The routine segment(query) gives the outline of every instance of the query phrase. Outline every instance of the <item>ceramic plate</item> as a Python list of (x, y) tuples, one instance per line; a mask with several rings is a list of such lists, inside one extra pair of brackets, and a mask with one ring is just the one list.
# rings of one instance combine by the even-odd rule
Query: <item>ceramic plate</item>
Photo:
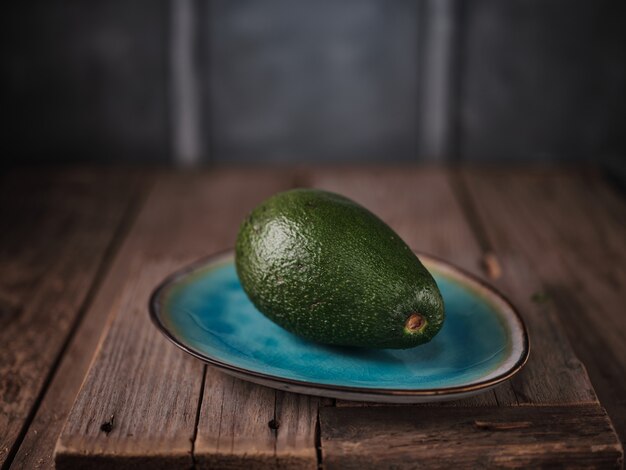
[(485, 391), (512, 377), (526, 362), (529, 351), (528, 337), (522, 320), (512, 305), (499, 293), (475, 277), (443, 261), (424, 255), (418, 255), (435, 278), (444, 298), (446, 318), (443, 328), (431, 342), (409, 350), (382, 350), (325, 346), (299, 338), (270, 321), (253, 306), (242, 289), (235, 270), (233, 254), (229, 252), (204, 260), (169, 277), (156, 289), (150, 301), (150, 310), (153, 321), (168, 338), (188, 353), (239, 378), (280, 389), (329, 397), (369, 401), (405, 403), (455, 399)]

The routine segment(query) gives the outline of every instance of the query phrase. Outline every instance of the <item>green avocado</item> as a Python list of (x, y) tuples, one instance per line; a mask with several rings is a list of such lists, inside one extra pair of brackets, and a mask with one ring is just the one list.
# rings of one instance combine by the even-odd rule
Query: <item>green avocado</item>
[(407, 245), (389, 226), (362, 206), (338, 194), (314, 189), (295, 189), (274, 195), (255, 208), (242, 223), (236, 243), (236, 268), (241, 283), (249, 298), (260, 311), (276, 323), (296, 335), (324, 344), (378, 348), (410, 348), (430, 341), (442, 327), (444, 319), (444, 306), (442, 297), (434, 279)]

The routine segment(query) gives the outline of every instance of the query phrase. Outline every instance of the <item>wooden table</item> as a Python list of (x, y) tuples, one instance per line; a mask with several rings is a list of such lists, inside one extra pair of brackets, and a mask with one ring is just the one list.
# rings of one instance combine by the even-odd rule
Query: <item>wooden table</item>
[[(406, 167), (291, 168), (218, 168), (197, 172), (96, 168), (17, 170), (2, 176), (0, 270), (0, 463), (17, 468), (89, 468), (112, 467), (205, 468), (209, 467), (378, 468), (513, 466), (526, 467), (545, 465), (621, 467), (626, 428), (626, 203), (595, 169), (447, 169)], [(511, 298), (524, 315), (531, 337), (531, 358), (522, 373), (493, 391), (470, 399), (430, 406), (379, 406), (279, 392), (232, 378), (203, 365), (168, 343), (149, 322), (146, 305), (151, 290), (166, 274), (198, 258), (232, 246), (240, 220), (253, 206), (274, 192), (298, 186), (318, 187), (340, 192), (359, 201), (386, 220), (414, 248), (443, 257), (488, 279)]]

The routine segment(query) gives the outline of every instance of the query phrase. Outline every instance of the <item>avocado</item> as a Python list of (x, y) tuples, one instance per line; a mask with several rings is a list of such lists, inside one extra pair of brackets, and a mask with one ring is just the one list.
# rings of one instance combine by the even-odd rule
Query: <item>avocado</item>
[(243, 289), (259, 311), (290, 332), (313, 341), (333, 345), (379, 348), (410, 348), (430, 341), (441, 328), (444, 320), (444, 303), (435, 280), (404, 241), (385, 223), (362, 206), (338, 194), (314, 189), (295, 189), (274, 195), (255, 208), (242, 223), (236, 243), (236, 268)]

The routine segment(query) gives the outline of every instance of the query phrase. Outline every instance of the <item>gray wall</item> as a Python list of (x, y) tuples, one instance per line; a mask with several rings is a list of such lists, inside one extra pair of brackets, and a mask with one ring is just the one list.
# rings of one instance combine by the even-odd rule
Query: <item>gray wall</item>
[(287, 161), (296, 158), (311, 160), (376, 160), (390, 155), (399, 160), (414, 160), (416, 153), (419, 12), (417, 2), (405, 0), (390, 1), (368, 0), (274, 0), (267, 2), (215, 0), (207, 13), (201, 40), (206, 52), (201, 58), (210, 67), (201, 85), (207, 88), (204, 105), (208, 113), (210, 149), (215, 159)]
[(579, 1), (571, 0), (317, 0), (164, 0), (106, 1), (51, 0), (13, 3), (1, 17), (2, 41), (3, 162), (10, 164), (47, 161), (218, 162), (438, 161), (457, 160), (600, 160), (625, 154), (626, 16), (622, 0)]
[(50, 0), (46, 1), (14, 2), (5, 8), (0, 20), (2, 31), (2, 101), (3, 123), (2, 156), (3, 160), (33, 161), (101, 160), (166, 161), (170, 155), (168, 109), (168, 3), (160, 0), (106, 1)]
[(460, 47), (459, 151), (462, 158), (474, 159), (541, 160), (588, 160), (626, 154), (626, 15), (623, 1), (521, 0), (507, 1), (473, 0), (465, 10), (464, 40)]

